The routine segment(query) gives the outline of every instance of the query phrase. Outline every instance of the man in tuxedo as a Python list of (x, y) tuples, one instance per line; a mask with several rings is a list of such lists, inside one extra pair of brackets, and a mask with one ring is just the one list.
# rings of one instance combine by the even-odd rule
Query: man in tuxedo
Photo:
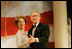
[(34, 11), (34, 13), (33, 11), (30, 17), (32, 22), (33, 23), (32, 28), (30, 28), (28, 32), (28, 36), (30, 37), (29, 40), (30, 38), (30, 43), (29, 41), (31, 48), (49, 48), (49, 37), (50, 33), (49, 26), (40, 22), (40, 18), (41, 18), (40, 14), (38, 12)]

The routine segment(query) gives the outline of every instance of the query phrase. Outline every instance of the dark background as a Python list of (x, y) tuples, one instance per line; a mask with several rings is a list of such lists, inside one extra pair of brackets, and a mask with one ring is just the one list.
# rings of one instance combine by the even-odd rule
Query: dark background
[(72, 1), (67, 1), (67, 17), (70, 18), (71, 18), (71, 14), (72, 8)]

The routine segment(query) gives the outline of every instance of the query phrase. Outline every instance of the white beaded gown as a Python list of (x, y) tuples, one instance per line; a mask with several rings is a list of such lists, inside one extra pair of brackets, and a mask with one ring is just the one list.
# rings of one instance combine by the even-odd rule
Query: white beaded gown
[[(22, 43), (26, 42), (29, 38), (27, 37), (29, 36), (27, 36), (19, 30), (18, 31), (16, 35), (16, 43), (18, 48), (30, 48), (30, 44), (23, 44)], [(22, 46), (19, 47), (20, 43), (21, 45), (22, 44)], [(24, 32), (27, 34), (28, 34), (28, 32)]]

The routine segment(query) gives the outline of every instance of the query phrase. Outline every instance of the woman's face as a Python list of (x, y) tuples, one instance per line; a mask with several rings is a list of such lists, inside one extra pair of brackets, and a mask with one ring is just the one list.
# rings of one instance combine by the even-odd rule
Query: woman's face
[(19, 29), (23, 29), (25, 26), (25, 20), (23, 18), (19, 18), (18, 23), (18, 25)]

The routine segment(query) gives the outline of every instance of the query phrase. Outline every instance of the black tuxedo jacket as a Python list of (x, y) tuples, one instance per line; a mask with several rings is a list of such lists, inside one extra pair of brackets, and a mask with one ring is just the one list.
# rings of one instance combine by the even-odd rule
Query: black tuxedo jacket
[[(49, 37), (50, 33), (49, 26), (45, 24), (39, 23), (35, 31), (34, 37), (39, 39), (39, 42), (35, 42), (30, 44), (31, 48), (49, 48)], [(32, 36), (32, 29), (34, 28), (31, 28), (28, 32), (28, 37), (30, 33)]]

